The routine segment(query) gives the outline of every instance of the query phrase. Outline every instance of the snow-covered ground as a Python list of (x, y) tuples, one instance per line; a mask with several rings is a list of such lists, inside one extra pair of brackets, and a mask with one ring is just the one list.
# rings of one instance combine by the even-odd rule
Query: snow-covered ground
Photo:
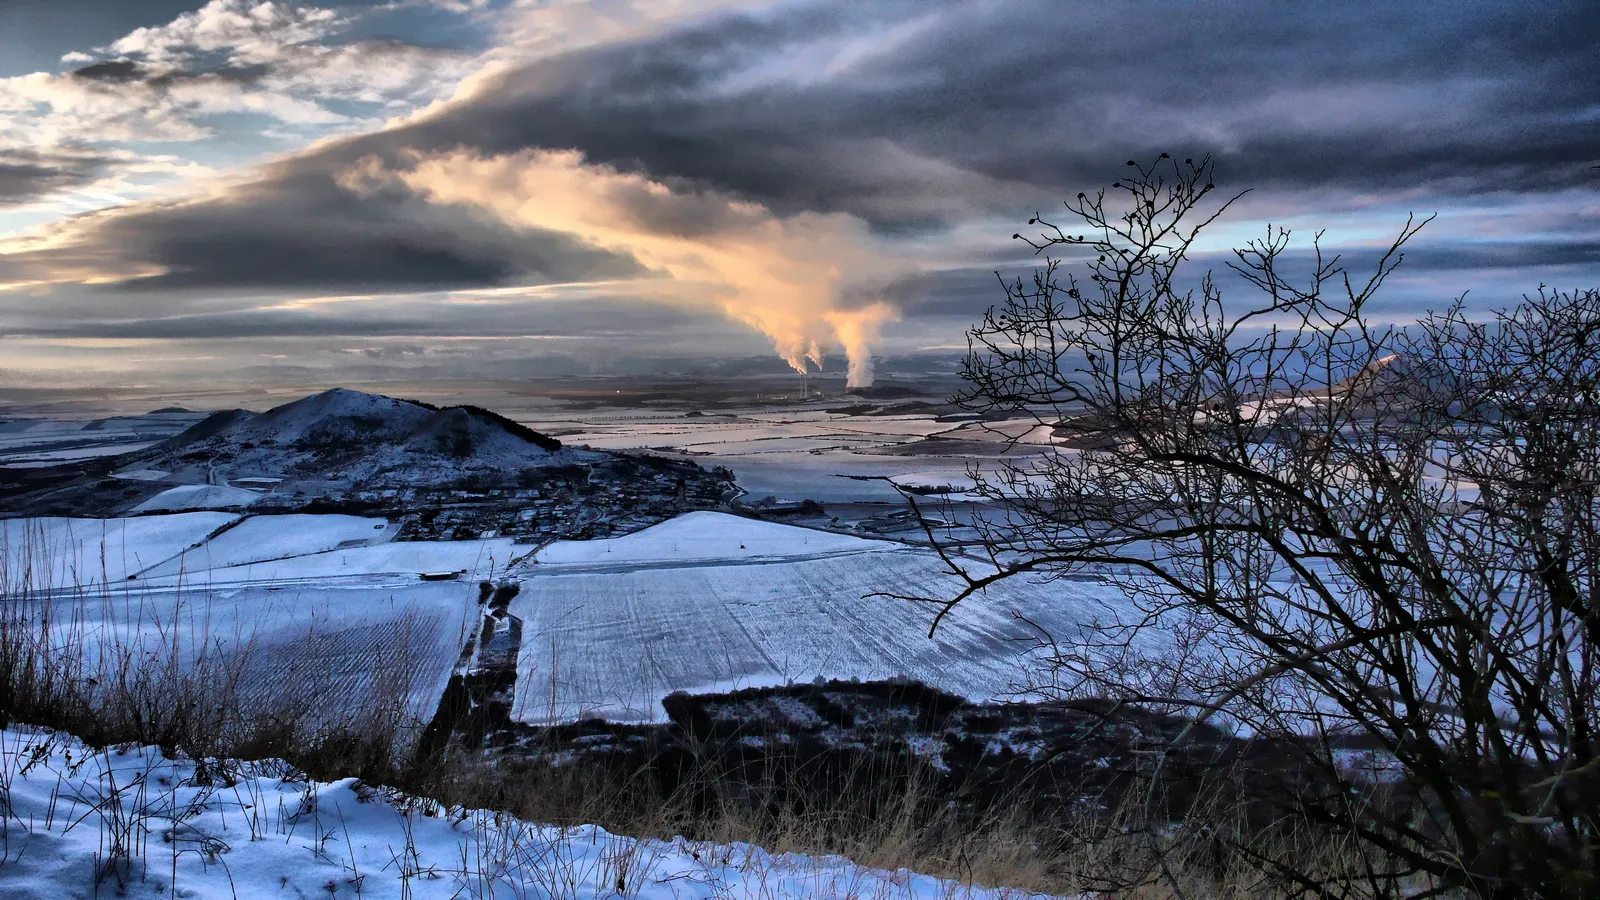
[(241, 566), (247, 564), (303, 556), (338, 549), (382, 543), (392, 539), (399, 529), (382, 519), (342, 515), (291, 514), (254, 516), (245, 520), (185, 554), (146, 571), (142, 577), (153, 577)]
[(225, 508), (244, 508), (252, 505), (262, 497), (261, 492), (221, 485), (181, 485), (166, 490), (135, 506), (130, 512), (139, 513)]
[[(390, 544), (396, 528), (383, 520), (337, 515), (260, 516), (240, 521), (235, 514), (209, 512), (99, 520), (46, 518), (0, 521), (0, 591), (28, 599), (37, 621), (54, 621), (54, 645), (91, 667), (114, 652), (159, 662), (173, 658), (186, 666), (205, 655), (230, 671), (242, 665), (242, 694), (271, 702), (286, 684), (309, 690), (332, 715), (366, 701), (374, 683), (405, 690), (415, 719), (429, 721), (466, 639), (479, 626), (477, 579), (500, 571), (514, 554), (510, 540)], [(457, 581), (424, 582), (421, 574), (465, 572)]]
[(431, 719), (462, 646), (479, 625), (476, 585), (458, 582), (420, 583), (374, 587), (284, 586), (265, 584), (227, 590), (161, 589), (130, 585), (84, 597), (59, 596), (34, 602), (50, 604), (49, 614), (57, 623), (50, 644), (71, 659), (80, 661), (91, 678), (103, 660), (114, 672), (125, 658), (163, 668), (169, 660), (190, 668), (205, 659), (208, 671), (237, 679), (241, 700), (267, 712), (305, 699), (332, 720), (354, 713), (386, 689), (404, 697), (411, 721), (420, 724)]
[(96, 419), (36, 419), (0, 420), (0, 467), (33, 467), (131, 452), (148, 448), (160, 440), (176, 434), (203, 418), (204, 414), (175, 409), (169, 409), (146, 414)]
[(37, 518), (0, 520), (0, 570), (5, 576), (5, 587), (16, 590), (26, 585), (32, 591), (89, 587), (124, 581), (127, 577), (171, 559), (205, 541), (210, 534), (240, 518), (235, 513), (195, 512), (171, 515), (110, 519)]
[[(889, 481), (861, 481), (839, 476), (891, 479), (921, 486), (968, 485), (967, 470), (974, 465), (992, 466), (997, 457), (1037, 452), (1053, 442), (1049, 431), (1030, 419), (988, 423), (940, 421), (930, 414), (854, 415), (841, 412), (842, 399), (806, 406), (736, 409), (690, 418), (664, 410), (610, 409), (535, 412), (522, 418), (531, 426), (556, 433), (569, 444), (620, 450), (672, 450), (703, 457), (702, 464), (730, 467), (751, 500), (770, 495), (783, 500), (813, 499), (822, 502), (901, 502), (901, 497)], [(1024, 446), (1007, 453), (1008, 438)]]
[(1104, 584), (1069, 581), (1040, 584), (1015, 579), (964, 603), (929, 637), (933, 607), (872, 593), (883, 592), (947, 598), (959, 588), (935, 553), (906, 546), (711, 513), (695, 513), (630, 536), (607, 541), (551, 545), (530, 565), (510, 612), (524, 619), (515, 715), (533, 723), (595, 715), (614, 720), (661, 719), (660, 699), (674, 691), (702, 692), (829, 678), (881, 679), (906, 676), (981, 702), (1003, 696), (1028, 679), (1032, 660), (1024, 651), (1038, 632), (1012, 615), (1018, 610), (1059, 638), (1071, 637), (1080, 623), (1124, 602), (1119, 593)]
[(632, 534), (605, 540), (556, 542), (539, 552), (535, 558), (541, 566), (606, 565), (656, 563), (680, 564), (724, 560), (747, 560), (877, 551), (900, 547), (893, 542), (872, 540), (711, 512), (702, 511), (688, 513)]
[(308, 781), (280, 762), (228, 765), (226, 777), (198, 777), (193, 762), (168, 760), (151, 747), (96, 752), (65, 736), (24, 728), (0, 731), (0, 895), (19, 898), (188, 897), (198, 900), (278, 897), (443, 898), (626, 898), (630, 900), (687, 900), (691, 898), (868, 898), (890, 900), (1021, 898), (1018, 892), (977, 888), (904, 871), (886, 872), (858, 867), (841, 858), (775, 855), (748, 845), (721, 846), (685, 840), (640, 840), (614, 835), (594, 826), (550, 827), (481, 811), (449, 810), (347, 780), (325, 783)]
[[(216, 588), (228, 585), (321, 583), (333, 579), (388, 583), (414, 581), (423, 573), (458, 573), (462, 581), (499, 578), (508, 565), (533, 552), (533, 547), (516, 545), (510, 537), (484, 540), (390, 543), (336, 550), (251, 563), (190, 571), (185, 577), (189, 585), (208, 584)], [(156, 583), (167, 584), (178, 578), (171, 574)]]
[[(361, 695), (362, 667), (404, 648), (424, 673), (414, 689), (417, 715), (426, 719), (475, 621), (477, 581), (521, 580), (523, 586), (510, 611), (523, 620), (515, 714), (528, 722), (596, 715), (623, 720), (658, 720), (666, 694), (835, 678), (870, 680), (906, 676), (979, 701), (1005, 696), (1031, 676), (1027, 644), (1037, 633), (1012, 613), (1022, 612), (1059, 639), (1124, 600), (1112, 587), (1091, 581), (1007, 582), (965, 602), (928, 638), (934, 607), (878, 593), (949, 597), (960, 588), (936, 553), (911, 546), (711, 512), (694, 512), (627, 536), (604, 540), (559, 542), (539, 550), (504, 538), (453, 542), (392, 542), (394, 528), (381, 520), (335, 515), (236, 516), (225, 513), (189, 513), (107, 520), (32, 519), (0, 522), (8, 579), (28, 571), (32, 591), (54, 591), (55, 602), (69, 605), (87, 653), (179, 634), (179, 647), (252, 647), (263, 685), (313, 667)], [(423, 574), (455, 574), (457, 581), (423, 582)]]

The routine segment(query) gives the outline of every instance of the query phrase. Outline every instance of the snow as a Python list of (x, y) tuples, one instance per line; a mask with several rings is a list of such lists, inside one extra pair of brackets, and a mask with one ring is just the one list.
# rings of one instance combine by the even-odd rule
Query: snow
[(132, 442), (94, 446), (88, 446), (33, 453), (22, 453), (4, 458), (6, 466), (20, 468), (58, 464), (62, 462), (81, 460), (130, 453), (153, 446), (157, 442)]
[(309, 696), (321, 716), (352, 713), (381, 686), (403, 689), (414, 724), (431, 719), (451, 670), (467, 638), (478, 626), (476, 585), (462, 582), (413, 583), (381, 586), (256, 585), (226, 590), (155, 589), (131, 581), (94, 596), (59, 596), (49, 599), (51, 616), (60, 623), (53, 640), (92, 672), (101, 660), (131, 657), (192, 668), (202, 659), (211, 671), (238, 678), (241, 696), (269, 715), (285, 696)]
[(25, 572), (30, 590), (78, 591), (95, 585), (120, 583), (135, 575), (140, 588), (161, 589), (202, 585), (219, 587), (249, 584), (295, 585), (351, 579), (389, 583), (412, 583), (424, 572), (462, 572), (464, 580), (492, 577), (534, 550), (505, 538), (468, 541), (391, 543), (399, 528), (380, 519), (335, 515), (242, 516), (223, 512), (193, 512), (110, 519), (37, 518), (0, 520), (0, 573), (10, 580), (0, 585), (15, 589), (22, 586), (19, 573)]
[[(899, 492), (888, 481), (859, 479), (884, 479), (911, 472), (919, 472), (919, 477), (944, 483), (964, 476), (971, 461), (963, 459), (942, 460), (936, 457), (914, 456), (905, 457), (879, 456), (843, 451), (827, 451), (820, 454), (753, 454), (718, 458), (714, 462), (735, 471), (738, 485), (746, 490), (748, 498), (759, 498), (770, 495), (787, 500), (813, 499), (823, 503), (838, 502), (904, 502)], [(948, 473), (946, 477), (936, 479), (932, 472)]]
[(260, 492), (219, 485), (181, 485), (164, 491), (134, 507), (130, 512), (137, 513), (202, 509), (235, 508), (249, 507), (262, 497)]
[(239, 566), (263, 561), (278, 560), (330, 551), (343, 546), (366, 545), (388, 541), (398, 533), (398, 527), (390, 525), (386, 520), (344, 515), (293, 514), (256, 516), (246, 519), (197, 548), (147, 571), (143, 577), (155, 577)]
[(393, 542), (372, 546), (328, 551), (289, 558), (214, 568), (188, 574), (190, 582), (203, 581), (213, 587), (241, 583), (297, 584), (349, 577), (397, 577), (414, 581), (421, 573), (444, 572), (463, 572), (463, 581), (496, 577), (508, 564), (529, 554), (533, 548), (516, 546), (510, 537), (484, 540), (437, 542)]
[(332, 722), (356, 715), (375, 694), (392, 689), (404, 697), (409, 724), (416, 729), (430, 719), (464, 641), (475, 625), (475, 593), (466, 585), (416, 585), (400, 590), (321, 590), (292, 593), (261, 588), (193, 598), (176, 592), (125, 593), (101, 604), (55, 600), (56, 612), (75, 615), (68, 652), (81, 656), (89, 673), (104, 660), (119, 660), (126, 652), (160, 665), (170, 661), (223, 677), (236, 686), (242, 703), (253, 714), (269, 715), (303, 706), (302, 698), (309, 698), (313, 716)]
[(93, 751), (67, 735), (14, 727), (0, 732), (0, 784), (6, 785), (7, 815), (0, 822), (6, 857), (0, 868), (0, 895), (19, 897), (82, 898), (105, 896), (215, 900), (274, 897), (449, 898), (623, 897), (632, 900), (687, 900), (691, 898), (881, 898), (885, 900), (994, 900), (1025, 897), (1021, 892), (978, 888), (902, 870), (890, 872), (859, 867), (842, 858), (770, 853), (751, 845), (619, 837), (597, 827), (540, 825), (484, 811), (450, 810), (350, 779), (312, 782), (278, 761), (225, 764), (231, 778), (199, 777), (192, 761), (167, 759), (153, 746)]
[(210, 534), (240, 518), (235, 513), (201, 512), (118, 519), (77, 519), (52, 517), (0, 520), (0, 570), (8, 574), (7, 588), (18, 589), (24, 577), (32, 590), (67, 590), (123, 581), (128, 576), (165, 561), (204, 541)]
[(160, 482), (172, 473), (164, 471), (151, 469), (141, 469), (132, 471), (113, 473), (111, 477), (133, 480), (153, 482)]
[(866, 552), (896, 548), (897, 544), (740, 517), (722, 513), (701, 511), (688, 513), (662, 523), (622, 537), (601, 540), (556, 542), (538, 553), (535, 560), (543, 566), (633, 564), (652, 562), (690, 563), (718, 560), (746, 560)]
[[(387, 483), (420, 485), (454, 481), (473, 471), (508, 472), (534, 467), (580, 463), (592, 458), (587, 452), (562, 449), (553, 452), (506, 429), (494, 421), (457, 407), (436, 410), (407, 401), (338, 388), (293, 401), (259, 414), (241, 410), (220, 412), (136, 464), (142, 468), (184, 469), (196, 453), (217, 460), (207, 473), (208, 480), (250, 478), (312, 477), (348, 484), (381, 476)], [(158, 496), (147, 508), (175, 508), (201, 502), (214, 505), (232, 500), (244, 503), (248, 495), (238, 488), (216, 488), (203, 500), (191, 500), (186, 492)]]
[[(1104, 584), (1072, 581), (1040, 583), (1015, 578), (961, 604), (929, 639), (934, 608), (910, 601), (873, 595), (876, 591), (945, 598), (959, 588), (935, 553), (882, 542), (859, 542), (886, 547), (868, 552), (733, 559), (718, 556), (727, 546), (672, 565), (648, 556), (607, 566), (579, 566), (591, 556), (564, 566), (533, 565), (509, 611), (525, 621), (514, 714), (524, 721), (570, 720), (592, 714), (619, 721), (660, 720), (660, 699), (675, 691), (701, 692), (808, 681), (816, 677), (872, 680), (905, 676), (978, 701), (1005, 697), (1037, 671), (1027, 649), (1038, 633), (1012, 615), (1020, 610), (1059, 639), (1070, 640), (1087, 620), (1112, 608), (1129, 615), (1122, 593)], [(735, 519), (753, 534), (783, 526)]]

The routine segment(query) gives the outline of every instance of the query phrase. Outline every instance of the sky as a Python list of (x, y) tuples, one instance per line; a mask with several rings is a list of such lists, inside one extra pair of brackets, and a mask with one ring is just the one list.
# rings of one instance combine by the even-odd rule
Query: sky
[(995, 278), (1037, 262), (1010, 237), (1033, 215), (1116, 180), (1126, 160), (1213, 155), (1220, 188), (1252, 191), (1212, 233), (1216, 252), (1282, 224), (1357, 262), (1394, 236), (1411, 213), (1434, 215), (1371, 314), (1402, 323), (1465, 293), (1476, 310), (1507, 305), (1544, 284), (1563, 290), (1600, 287), (1600, 20), (1587, 2), (1147, 2), (1139, 0), (323, 0), (0, 0), (0, 385), (122, 385), (271, 378), (271, 371), (311, 372), (332, 383), (351, 371), (462, 375), (665, 370), (747, 356), (870, 382), (875, 359), (952, 351), (999, 292)]

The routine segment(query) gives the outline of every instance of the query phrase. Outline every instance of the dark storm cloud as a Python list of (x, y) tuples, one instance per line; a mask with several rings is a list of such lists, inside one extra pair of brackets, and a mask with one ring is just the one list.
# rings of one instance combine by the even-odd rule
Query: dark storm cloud
[(145, 73), (144, 68), (136, 63), (126, 60), (115, 60), (96, 63), (74, 70), (71, 74), (76, 78), (91, 81), (107, 81), (120, 83), (141, 79)]
[[(151, 264), (166, 272), (125, 282), (140, 292), (166, 288), (276, 288), (299, 294), (311, 290), (421, 290), (438, 287), (484, 287), (508, 282), (556, 282), (637, 276), (644, 270), (630, 258), (587, 246), (562, 234), (526, 228), (513, 233), (461, 211), (436, 209), (405, 193), (390, 191), (358, 192), (340, 183), (330, 172), (296, 167), (216, 200), (148, 207), (131, 215), (115, 209), (89, 218), (94, 254), (113, 265)], [(0, 257), (0, 281), (38, 269), (94, 262), (79, 259), (85, 248), (72, 246)]]
[[(1437, 184), (1452, 191), (1533, 189), (1578, 183), (1600, 153), (1600, 68), (1592, 64), (1600, 20), (1586, 4), (1322, 3), (1312, 12), (1288, 12), (1280, 5), (1071, 4), (1039, 0), (1001, 4), (945, 3), (812, 4), (767, 14), (730, 17), (656, 39), (552, 58), (509, 75), (497, 89), (443, 117), (373, 141), (437, 147), (463, 141), (490, 153), (534, 146), (578, 148), (592, 159), (730, 189), (780, 209), (842, 210), (888, 226), (908, 218), (932, 223), (1023, 195), (1109, 181), (1125, 157), (1148, 158), (1163, 150), (1216, 151), (1223, 171), (1261, 186), (1379, 190)], [(851, 39), (895, 45), (839, 77), (817, 78), (803, 49)], [(920, 18), (924, 27), (897, 38), (895, 23)], [(790, 70), (764, 81), (761, 77), (793, 58)]]
[(219, 82), (237, 84), (249, 84), (259, 82), (272, 74), (272, 67), (262, 64), (244, 66), (226, 65), (205, 69), (191, 70), (173, 67), (154, 68), (128, 60), (112, 60), (96, 63), (74, 70), (70, 73), (73, 78), (94, 83), (106, 83), (119, 86), (137, 83), (159, 90), (185, 83)]
[(112, 161), (103, 155), (91, 152), (76, 153), (55, 151), (43, 153), (29, 150), (0, 148), (0, 207), (33, 201), (54, 192), (89, 183), (110, 169)]
[[(854, 213), (885, 234), (930, 232), (984, 215), (1018, 216), (1117, 177), (1124, 159), (1214, 152), (1229, 184), (1340, 198), (1405, 193), (1419, 203), (1440, 206), (1456, 196), (1555, 190), (1593, 182), (1600, 145), (1600, 67), (1593, 65), (1600, 24), (1590, 4), (1324, 2), (1302, 10), (1260, 0), (1227, 4), (1103, 3), (820, 0), (708, 20), (661, 35), (549, 57), (509, 72), (470, 99), (406, 126), (333, 144), (269, 168), (253, 184), (221, 199), (119, 212), (102, 218), (86, 238), (119, 258), (171, 268), (156, 284), (175, 287), (480, 285), (520, 279), (576, 281), (636, 272), (631, 261), (548, 234), (518, 232), (392, 192), (364, 193), (343, 188), (339, 177), (369, 155), (401, 168), (411, 156), (465, 148), (488, 156), (536, 148), (579, 149), (588, 158), (680, 187), (705, 187), (756, 201), (784, 214), (805, 210)], [(643, 191), (628, 204), (640, 226), (689, 235), (720, 227), (718, 204), (662, 206)], [(912, 314), (955, 309), (966, 302), (965, 282), (902, 299)], [(1552, 244), (1495, 251), (1532, 264), (1591, 256), (1592, 248)], [(97, 67), (97, 77), (137, 77), (110, 62)]]
[(1518, 269), (1538, 266), (1548, 269), (1572, 267), (1587, 267), (1600, 269), (1600, 237), (1586, 239), (1564, 240), (1485, 241), (1432, 244), (1422, 243), (1408, 253), (1406, 265), (1409, 271), (1497, 269)]

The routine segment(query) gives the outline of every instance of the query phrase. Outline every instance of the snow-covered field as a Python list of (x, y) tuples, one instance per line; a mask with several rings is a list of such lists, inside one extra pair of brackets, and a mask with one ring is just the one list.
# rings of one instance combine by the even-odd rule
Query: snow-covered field
[[(318, 697), (328, 713), (338, 715), (342, 698), (351, 709), (373, 695), (374, 684), (406, 691), (414, 718), (428, 721), (466, 639), (479, 625), (476, 578), (502, 569), (513, 553), (510, 540), (389, 544), (397, 529), (382, 520), (336, 515), (261, 516), (242, 520), (235, 514), (210, 512), (100, 520), (45, 518), (0, 521), (0, 589), (29, 603), (33, 621), (55, 621), (55, 646), (92, 668), (110, 654), (189, 665), (206, 655), (230, 671), (242, 665), (242, 694), (266, 702), (288, 685)], [(434, 572), (465, 572), (459, 581), (424, 582), (418, 576)]]
[(260, 585), (222, 591), (152, 590), (147, 587), (119, 588), (94, 597), (52, 597), (50, 613), (58, 621), (51, 644), (94, 674), (103, 660), (114, 672), (125, 658), (161, 667), (172, 661), (191, 668), (204, 658), (207, 671), (239, 676), (240, 699), (260, 711), (305, 700), (331, 720), (359, 712), (363, 704), (387, 690), (404, 697), (412, 722), (428, 722), (466, 638), (478, 625), (476, 585), (446, 582), (370, 587), (287, 587)]
[(144, 414), (96, 419), (22, 419), (7, 421), (0, 419), (0, 467), (34, 467), (76, 460), (127, 453), (148, 448), (160, 440), (174, 435), (203, 418), (204, 414), (173, 409)]
[(135, 506), (131, 511), (135, 513), (164, 512), (200, 509), (241, 508), (251, 506), (262, 497), (260, 492), (222, 485), (180, 485), (164, 491)]
[[(418, 669), (415, 710), (426, 719), (475, 621), (478, 580), (521, 580), (523, 588), (510, 610), (523, 620), (515, 714), (531, 723), (596, 715), (623, 720), (658, 720), (661, 699), (674, 691), (707, 691), (826, 678), (913, 678), (978, 701), (1004, 697), (1030, 678), (1028, 646), (1036, 631), (1012, 615), (1020, 611), (1060, 638), (1122, 599), (1111, 587), (1090, 581), (1008, 582), (964, 603), (928, 638), (934, 607), (877, 593), (948, 597), (960, 587), (934, 552), (901, 544), (709, 512), (694, 512), (627, 536), (605, 540), (560, 542), (538, 549), (506, 539), (393, 543), (394, 527), (381, 520), (333, 515), (236, 516), (226, 513), (189, 513), (108, 520), (35, 519), (0, 522), (0, 542), (12, 588), (26, 571), (33, 591), (51, 591), (81, 626), (85, 653), (179, 635), (178, 647), (251, 647), (254, 675), (262, 684), (312, 671), (359, 697), (375, 662), (404, 650)], [(422, 574), (459, 573), (454, 581), (423, 582)]]
[(210, 534), (240, 518), (235, 513), (195, 512), (171, 515), (110, 519), (37, 518), (0, 520), (0, 572), (11, 590), (21, 588), (25, 579), (30, 590), (82, 588), (121, 582), (131, 575), (174, 558), (187, 549), (203, 543)]
[(344, 515), (318, 515), (293, 514), (254, 516), (223, 532), (197, 548), (146, 571), (143, 578), (240, 566), (259, 562), (291, 558), (333, 550), (386, 542), (399, 531), (385, 520)]
[(558, 543), (538, 554), (510, 611), (524, 620), (515, 714), (525, 721), (567, 720), (592, 714), (615, 720), (659, 720), (661, 698), (674, 691), (712, 691), (826, 678), (880, 679), (906, 676), (979, 701), (1005, 696), (1029, 678), (1031, 658), (1024, 651), (1038, 632), (1012, 615), (1020, 610), (1060, 639), (1074, 633), (1079, 623), (1122, 599), (1108, 586), (1085, 582), (1006, 583), (961, 605), (930, 639), (927, 633), (935, 611), (931, 606), (871, 594), (878, 592), (944, 597), (958, 589), (936, 554), (916, 548), (711, 513), (696, 513), (624, 538), (578, 544)]
[[(464, 541), (388, 543), (322, 552), (252, 563), (191, 571), (184, 577), (190, 585), (207, 584), (215, 588), (230, 585), (324, 583), (331, 579), (385, 584), (415, 581), (423, 573), (458, 573), (462, 581), (499, 578), (509, 564), (533, 552), (533, 547), (517, 545), (509, 538)], [(178, 577), (170, 574), (161, 584), (171, 583)]]
[(722, 846), (685, 840), (641, 840), (613, 835), (595, 826), (555, 827), (472, 810), (450, 810), (361, 785), (353, 778), (325, 784), (307, 780), (277, 761), (231, 765), (229, 778), (198, 777), (193, 762), (168, 760), (152, 747), (94, 752), (69, 737), (31, 730), (0, 730), (0, 849), (0, 895), (19, 898), (186, 897), (198, 900), (281, 897), (443, 898), (626, 898), (630, 900), (687, 900), (691, 898), (859, 898), (863, 900), (979, 900), (1022, 897), (1018, 892), (977, 888), (904, 871), (886, 872), (858, 867), (841, 858), (772, 854), (750, 845)]
[(801, 528), (712, 512), (691, 512), (638, 532), (618, 538), (586, 541), (560, 541), (545, 548), (534, 557), (542, 571), (544, 566), (600, 566), (655, 563), (680, 564), (862, 552), (898, 548), (899, 544)]
[[(999, 456), (1033, 452), (1052, 442), (1050, 431), (1031, 420), (985, 423), (939, 421), (930, 415), (850, 415), (838, 411), (841, 400), (777, 410), (759, 407), (685, 419), (680, 412), (603, 410), (524, 417), (530, 425), (559, 434), (570, 444), (621, 450), (671, 450), (705, 457), (701, 463), (731, 468), (749, 497), (757, 499), (770, 495), (783, 500), (813, 499), (822, 502), (901, 502), (901, 497), (890, 482), (853, 481), (842, 476), (885, 478), (925, 486), (969, 484), (968, 467), (989, 464)], [(1023, 446), (1007, 455), (1006, 440), (1014, 439)], [(917, 443), (931, 437), (947, 439)]]

